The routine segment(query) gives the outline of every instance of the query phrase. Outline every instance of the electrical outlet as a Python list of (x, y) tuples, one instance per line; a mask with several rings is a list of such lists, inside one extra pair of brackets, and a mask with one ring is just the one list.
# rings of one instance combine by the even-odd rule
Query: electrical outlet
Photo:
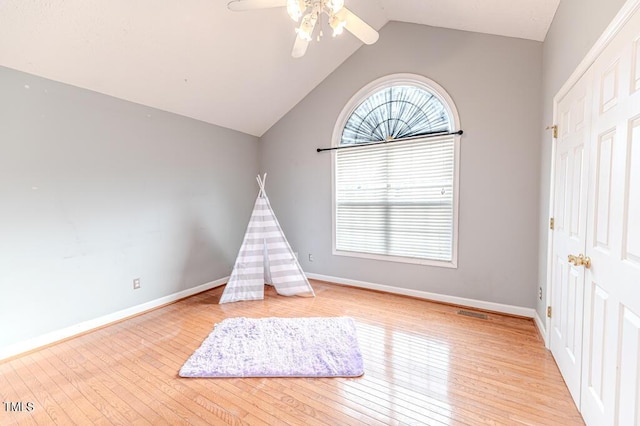
[(139, 289), (140, 287), (140, 278), (137, 278), (133, 279), (133, 289)]
[(314, 260), (313, 254), (309, 253), (308, 256), (308, 258), (309, 262), (313, 262)]
[(542, 287), (539, 287), (539, 295), (538, 293), (539, 300), (542, 300)]

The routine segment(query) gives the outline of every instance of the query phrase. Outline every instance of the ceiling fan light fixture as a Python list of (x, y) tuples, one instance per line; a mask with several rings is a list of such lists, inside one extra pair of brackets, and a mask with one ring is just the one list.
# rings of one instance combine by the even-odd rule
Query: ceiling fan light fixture
[(296, 22), (298, 22), (306, 8), (305, 0), (287, 0), (287, 11), (290, 17)]
[(329, 24), (333, 31), (332, 35), (335, 37), (343, 33), (344, 29), (346, 25), (346, 21), (341, 19), (334, 15), (330, 18), (329, 23)]
[(344, 7), (344, 0), (328, 0), (326, 5), (330, 8), (333, 13), (337, 13), (338, 11)]
[(317, 21), (318, 16), (314, 13), (311, 13), (304, 16), (300, 25), (296, 30), (298, 37), (306, 41), (312, 41), (312, 34)]
[[(238, 12), (260, 9), (275, 8), (286, 8), (288, 14), (296, 23), (295, 31), (296, 35), (291, 55), (295, 58), (303, 57), (313, 37), (315, 32), (318, 42), (323, 34), (323, 27), (329, 25), (333, 33), (333, 38), (343, 34), (346, 30), (362, 42), (368, 45), (375, 43), (379, 37), (378, 32), (358, 16), (344, 6), (345, 0), (230, 0), (227, 6), (231, 11)], [(326, 15), (326, 21), (322, 18)]]

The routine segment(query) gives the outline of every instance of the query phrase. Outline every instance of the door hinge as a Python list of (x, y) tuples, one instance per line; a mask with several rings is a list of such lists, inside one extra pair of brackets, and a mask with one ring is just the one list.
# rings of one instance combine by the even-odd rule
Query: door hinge
[(558, 127), (557, 125), (553, 125), (551, 126), (547, 126), (546, 128), (547, 130), (551, 129), (552, 131), (552, 135), (554, 139), (557, 139), (558, 137)]
[(547, 308), (547, 317), (550, 318), (552, 317), (552, 308), (553, 307), (549, 306)]
[(553, 217), (551, 217), (549, 221), (549, 226), (550, 230), (554, 230), (555, 225), (555, 221)]

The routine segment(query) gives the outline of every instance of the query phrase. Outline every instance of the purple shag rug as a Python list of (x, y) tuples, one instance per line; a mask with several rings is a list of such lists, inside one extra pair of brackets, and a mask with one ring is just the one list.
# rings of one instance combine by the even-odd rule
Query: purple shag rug
[(357, 377), (363, 374), (363, 362), (357, 341), (355, 323), (353, 319), (348, 317), (284, 318), (261, 318), (257, 319), (240, 317), (226, 319), (215, 325), (214, 329), (201, 345), (178, 372), (181, 377), (219, 377), (223, 378), (240, 377)]

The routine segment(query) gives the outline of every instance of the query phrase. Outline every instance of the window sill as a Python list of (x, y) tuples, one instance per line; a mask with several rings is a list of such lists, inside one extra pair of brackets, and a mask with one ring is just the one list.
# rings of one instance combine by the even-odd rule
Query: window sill
[(366, 259), (383, 261), (400, 263), (415, 264), (426, 266), (430, 266), (454, 269), (457, 269), (457, 261), (456, 256), (450, 261), (444, 261), (397, 256), (390, 256), (367, 253), (338, 250), (334, 248), (331, 254), (338, 256), (362, 258)]

